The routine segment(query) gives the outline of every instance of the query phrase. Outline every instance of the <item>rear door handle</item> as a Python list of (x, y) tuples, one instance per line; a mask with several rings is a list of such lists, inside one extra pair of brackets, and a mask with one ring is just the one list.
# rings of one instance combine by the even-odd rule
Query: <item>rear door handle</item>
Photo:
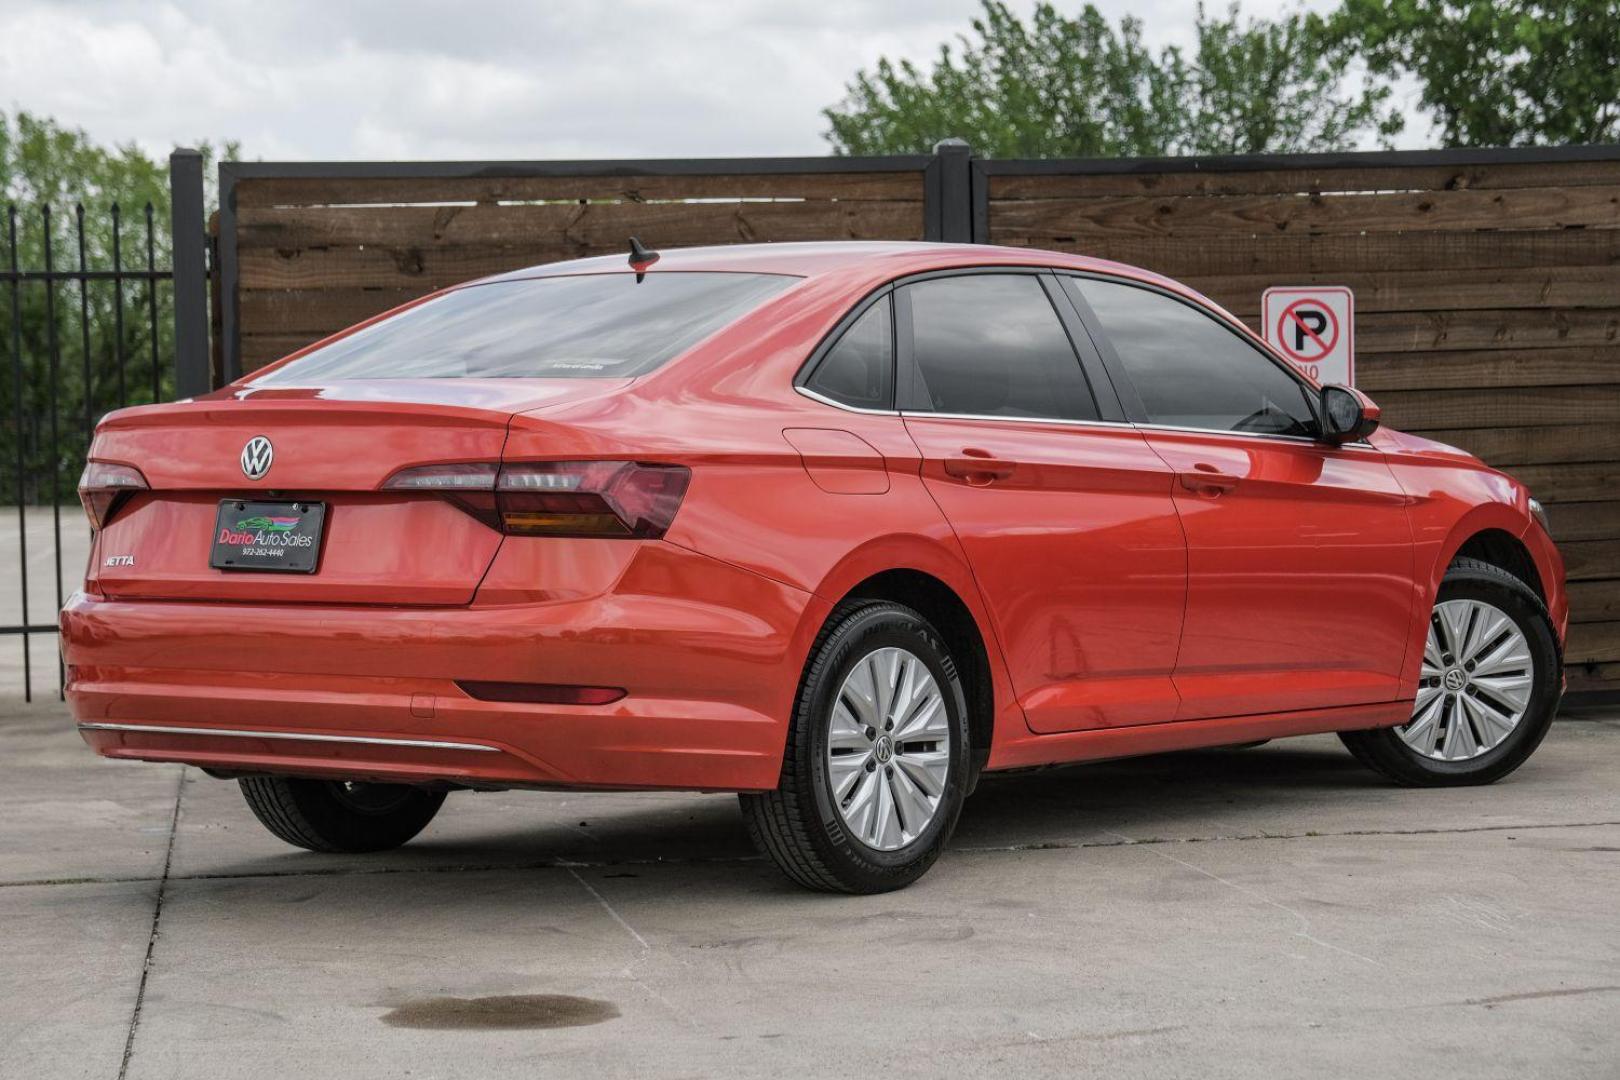
[(1006, 479), (1012, 476), (1015, 468), (1014, 463), (994, 458), (986, 451), (975, 448), (964, 448), (961, 457), (946, 458), (943, 462), (943, 469), (948, 476), (965, 480), (975, 484), (987, 484), (995, 480)]
[(1238, 485), (1239, 477), (1219, 471), (1215, 467), (1199, 463), (1190, 470), (1179, 471), (1178, 476), (1183, 487), (1196, 493), (1214, 495), (1230, 490)]

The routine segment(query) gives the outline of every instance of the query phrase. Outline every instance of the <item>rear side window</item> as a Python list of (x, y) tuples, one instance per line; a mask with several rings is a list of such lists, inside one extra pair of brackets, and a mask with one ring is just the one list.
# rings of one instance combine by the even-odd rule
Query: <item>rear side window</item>
[(891, 300), (886, 296), (876, 302), (852, 324), (819, 363), (804, 385), (808, 389), (840, 403), (859, 408), (892, 409), (894, 370)]
[(1302, 384), (1224, 324), (1189, 305), (1149, 289), (1100, 280), (1071, 278), (1095, 312), (1140, 398), (1150, 422), (1160, 425), (1270, 434), (1312, 436), (1317, 428)]
[(294, 385), (346, 379), (469, 378), (620, 378), (646, 374), (798, 281), (785, 275), (702, 272), (654, 272), (639, 283), (628, 273), (548, 277), (495, 282), (456, 290), (320, 348), (256, 381), (255, 385)]
[(1023, 274), (983, 274), (926, 280), (905, 287), (910, 300), (916, 385), (913, 406), (939, 412), (968, 415), (1082, 420), (1098, 418), (1096, 405), (1074, 349), (1038, 278)]

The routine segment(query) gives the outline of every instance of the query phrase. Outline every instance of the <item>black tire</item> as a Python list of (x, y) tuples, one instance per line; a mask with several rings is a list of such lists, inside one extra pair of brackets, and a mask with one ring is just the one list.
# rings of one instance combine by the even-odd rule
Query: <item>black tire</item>
[(413, 838), (435, 817), (447, 793), (405, 785), (344, 782), (271, 776), (253, 776), (238, 780), (248, 807), (270, 832), (287, 843), (316, 852), (343, 853), (373, 852), (397, 848)]
[[(858, 894), (880, 893), (908, 886), (927, 871), (950, 840), (965, 796), (970, 764), (969, 728), (966, 699), (953, 661), (940, 635), (917, 611), (887, 601), (846, 601), (833, 612), (811, 651), (790, 725), (779, 784), (775, 791), (739, 796), (751, 839), (789, 879), (812, 890)], [(834, 800), (826, 755), (834, 700), (850, 671), (875, 650), (890, 646), (902, 647), (924, 662), (941, 693), (948, 719), (947, 773), (933, 818), (913, 840), (893, 851), (878, 850), (850, 833)]]
[(1514, 771), (1530, 756), (1544, 738), (1557, 711), (1562, 691), (1561, 654), (1551, 620), (1544, 603), (1526, 583), (1499, 567), (1469, 558), (1459, 558), (1448, 568), (1435, 603), (1466, 598), (1487, 602), (1511, 618), (1529, 645), (1533, 672), (1532, 690), (1522, 719), (1502, 742), (1484, 754), (1461, 761), (1442, 761), (1427, 757), (1406, 744), (1395, 728), (1341, 732), (1340, 739), (1359, 762), (1402, 785), (1428, 787), (1490, 784)]

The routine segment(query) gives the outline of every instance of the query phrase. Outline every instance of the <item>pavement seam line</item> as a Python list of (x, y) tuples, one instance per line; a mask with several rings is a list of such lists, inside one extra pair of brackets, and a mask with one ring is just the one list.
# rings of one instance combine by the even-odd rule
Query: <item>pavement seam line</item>
[[(1319, 946), (1376, 966), (1383, 966), (1379, 961), (1317, 937), (1313, 933), (1310, 919), (1300, 911), (1281, 902), (1254, 888), (1240, 884), (1167, 852), (1157, 850), (1150, 846), (1147, 850), (1153, 855), (1165, 859), (1284, 912), (1298, 921), (1299, 927), (1295, 932), (1297, 936)], [(1114, 833), (1123, 840), (1131, 840), (1122, 834)]]
[[(1428, 836), (1620, 826), (1620, 819), (1590, 822), (1564, 822), (1466, 827), (1386, 830), (1369, 829), (1326, 832), (1233, 834), (1208, 836), (1127, 838), (1114, 840), (1044, 841), (1002, 845), (952, 845), (946, 851), (957, 854), (987, 854), (1100, 849), (1137, 846), (1395, 836)], [(162, 880), (174, 882), (411, 874), (460, 873), (639, 866), (678, 866), (729, 865), (764, 861), (761, 855), (681, 858), (653, 857), (590, 862), (564, 858), (506, 863), (446, 864), (428, 866), (316, 867), (285, 870), (226, 871), (168, 875)], [(0, 889), (11, 888), (143, 883), (160, 880), (150, 876), (108, 876), (0, 881)]]
[(638, 943), (642, 950), (650, 952), (651, 948), (647, 942), (609, 903), (602, 894), (587, 882), (571, 865), (566, 868), (571, 876), (591, 895), (608, 915)]
[(117, 1078), (126, 1080), (132, 1056), (134, 1043), (144, 1003), (144, 997), (153, 960), (166, 888), (170, 875), (177, 831), (188, 767), (182, 764), (177, 784), (162, 872), (158, 885), (151, 924), (135, 1001)]

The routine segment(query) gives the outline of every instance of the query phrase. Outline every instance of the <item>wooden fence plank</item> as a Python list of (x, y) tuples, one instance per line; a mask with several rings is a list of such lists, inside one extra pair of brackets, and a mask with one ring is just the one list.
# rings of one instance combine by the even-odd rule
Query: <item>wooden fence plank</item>
[(1463, 190), (1367, 194), (1138, 197), (1134, 196), (1006, 201), (990, 205), (994, 228), (1040, 243), (1047, 239), (1072, 242), (1096, 235), (1224, 239), (1288, 231), (1321, 235), (1464, 230), (1525, 230), (1620, 226), (1620, 186), (1591, 186), (1500, 190), (1496, 191)]
[(1598, 462), (1518, 465), (1506, 470), (1523, 483), (1539, 498), (1570, 502), (1597, 500), (1620, 494), (1620, 461), (1611, 460)]
[(1620, 381), (1620, 345), (1550, 349), (1463, 350), (1430, 352), (1374, 353), (1358, 349), (1355, 363), (1357, 385), (1371, 394), (1400, 390), (1605, 384)]
[(1465, 450), (1478, 456), (1492, 466), (1511, 470), (1520, 466), (1584, 462), (1620, 462), (1620, 424), (1612, 422), (1591, 424), (1559, 424), (1518, 427), (1495, 427), (1413, 432)]
[(1613, 499), (1589, 502), (1566, 502), (1544, 501), (1551, 524), (1552, 534), (1561, 545), (1569, 542), (1620, 538), (1620, 494)]
[(1336, 271), (1296, 274), (1283, 279), (1275, 273), (1188, 277), (1183, 281), (1238, 315), (1258, 315), (1266, 288), (1283, 285), (1341, 285), (1354, 290), (1357, 313), (1535, 307), (1580, 308), (1613, 308), (1620, 302), (1620, 263), (1607, 266), (1590, 266), (1476, 269), (1454, 269), (1440, 275), (1432, 271)]
[[(1461, 350), (1504, 350), (1588, 348), (1620, 345), (1620, 309), (1515, 309), (1484, 311), (1447, 311), (1356, 313), (1355, 340), (1357, 352), (1388, 354)], [(1262, 330), (1257, 316), (1242, 317), (1242, 321), (1258, 333)]]
[(1492, 390), (1401, 391), (1382, 394), (1378, 400), (1387, 422), (1394, 428), (1440, 432), (1455, 429), (1491, 426), (1538, 426), (1562, 423), (1587, 423), (1610, 422), (1620, 413), (1620, 386), (1593, 387), (1529, 387), (1511, 395)]
[(257, 288), (400, 288), (441, 287), (484, 275), (562, 259), (621, 253), (632, 233), (657, 246), (775, 241), (921, 238), (923, 221), (919, 205), (749, 203), (641, 206), (531, 207), (521, 209), (549, 213), (554, 227), (515, 232), (509, 245), (490, 243), (463, 245), (435, 242), (430, 232), (413, 244), (377, 244), (325, 247), (248, 246), (239, 248), (239, 288), (246, 290)]
[(1083, 240), (1035, 239), (1001, 227), (992, 214), (990, 221), (991, 243), (1042, 247), (1111, 259), (1180, 278), (1235, 274), (1264, 274), (1285, 282), (1302, 273), (1333, 275), (1354, 271), (1436, 270), (1552, 266), (1609, 266), (1620, 262), (1620, 229), (1478, 232), (1428, 232), (1405, 235), (1385, 233), (1325, 236), (1293, 235), (1228, 236), (1206, 242), (1139, 236), (1094, 236)]
[(817, 200), (920, 201), (923, 197), (922, 171), (824, 173), (766, 173), (723, 175), (651, 175), (646, 173), (569, 177), (478, 177), (426, 179), (380, 177), (358, 178), (242, 178), (235, 183), (235, 200), (239, 209), (273, 206), (342, 206), (346, 205), (559, 200), (622, 200), (630, 202), (664, 199), (713, 198), (799, 198)]
[[(1572, 581), (1620, 578), (1620, 539), (1561, 542), (1559, 546), (1566, 563), (1566, 578)], [(1620, 650), (1611, 659), (1620, 660)]]
[(807, 202), (736, 202), (728, 203), (565, 203), (498, 206), (304, 207), (243, 210), (240, 214), (239, 248), (268, 247), (285, 250), (326, 247), (457, 245), (461, 246), (507, 246), (537, 236), (553, 236), (568, 244), (616, 249), (624, 246), (627, 230), (643, 232), (648, 243), (670, 247), (783, 236), (829, 239), (890, 239), (910, 233), (920, 240), (923, 226), (921, 203), (891, 202), (823, 203)]
[[(1620, 580), (1571, 581), (1568, 586), (1572, 622), (1591, 622), (1611, 620), (1620, 621)], [(1620, 653), (1615, 657), (1620, 660)]]
[(1620, 621), (1586, 623), (1571, 626), (1565, 653), (1566, 663), (1573, 664), (1601, 663), (1620, 660)]
[(1387, 312), (1356, 315), (1356, 350), (1375, 353), (1421, 352), (1460, 349), (1482, 350), (1620, 345), (1620, 308), (1601, 309), (1520, 309), (1462, 312)]
[(1043, 173), (992, 175), (989, 179), (989, 196), (992, 201), (1107, 196), (1243, 195), (1327, 192), (1362, 192), (1479, 190), (1620, 184), (1620, 161), (1593, 162), (1517, 163), (1460, 166), (1456, 165), (1253, 170), (1051, 174)]

